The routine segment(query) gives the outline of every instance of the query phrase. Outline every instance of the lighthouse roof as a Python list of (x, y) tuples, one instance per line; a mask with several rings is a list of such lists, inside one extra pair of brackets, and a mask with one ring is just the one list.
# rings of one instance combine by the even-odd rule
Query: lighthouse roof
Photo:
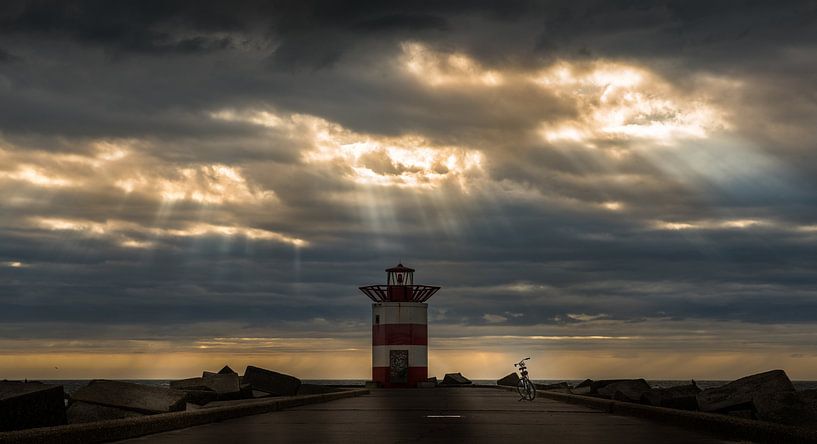
[(397, 266), (390, 268), (389, 268), (384, 271), (389, 272), (414, 272), (415, 270), (411, 268), (406, 267), (401, 263), (400, 262)]

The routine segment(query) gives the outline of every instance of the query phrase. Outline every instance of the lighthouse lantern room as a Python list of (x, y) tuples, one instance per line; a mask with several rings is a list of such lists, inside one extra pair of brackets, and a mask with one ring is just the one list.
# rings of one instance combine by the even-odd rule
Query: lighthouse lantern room
[(441, 287), (414, 284), (414, 270), (400, 264), (387, 270), (387, 284), (363, 286), (359, 289), (373, 301), (372, 308), (372, 379), (382, 387), (416, 387), (418, 382), (427, 380), (428, 357), (427, 350), (428, 339), (427, 328), (427, 312), (428, 306), (425, 302), (438, 291)]

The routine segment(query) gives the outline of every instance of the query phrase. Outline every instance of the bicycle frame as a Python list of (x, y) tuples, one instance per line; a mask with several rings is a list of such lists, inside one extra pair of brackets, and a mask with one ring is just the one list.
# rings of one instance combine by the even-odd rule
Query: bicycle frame
[(529, 379), (525, 361), (531, 359), (528, 357), (513, 365), (518, 368), (521, 375), (517, 388), (520, 395), (520, 401), (524, 399), (531, 401), (536, 397), (536, 389), (534, 384)]

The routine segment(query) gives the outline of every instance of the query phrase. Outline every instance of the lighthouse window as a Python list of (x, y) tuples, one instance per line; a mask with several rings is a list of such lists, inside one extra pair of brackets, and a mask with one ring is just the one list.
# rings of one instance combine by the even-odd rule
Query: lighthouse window
[(379, 324), (380, 319), (380, 315), (375, 315), (375, 324)]

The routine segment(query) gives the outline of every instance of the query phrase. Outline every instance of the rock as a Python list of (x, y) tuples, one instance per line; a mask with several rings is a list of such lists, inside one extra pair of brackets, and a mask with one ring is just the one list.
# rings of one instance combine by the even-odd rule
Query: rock
[(570, 392), (574, 394), (585, 395), (590, 394), (592, 385), (594, 381), (589, 379), (586, 379), (580, 383), (572, 388)]
[(170, 388), (180, 390), (212, 390), (204, 384), (203, 378), (199, 377), (194, 378), (190, 378), (181, 380), (171, 381), (169, 382)]
[(809, 404), (817, 405), (817, 389), (808, 389), (806, 390), (798, 391), (798, 396), (799, 394), (800, 399)]
[(537, 390), (549, 391), (558, 390), (566, 391), (571, 389), (571, 386), (566, 382), (558, 382), (560, 383), (548, 384), (534, 384)]
[(240, 386), (239, 399), (250, 399), (254, 398), (252, 385), (251, 384), (247, 384), (241, 383)]
[(253, 389), (264, 391), (276, 396), (294, 396), (297, 392), (301, 384), (300, 380), (292, 376), (252, 366), (248, 366), (245, 371), (243, 381), (251, 385)]
[(84, 423), (125, 418), (146, 416), (144, 414), (132, 411), (114, 407), (106, 406), (78, 401), (74, 401), (68, 407), (66, 412), (68, 423), (73, 424)]
[(642, 395), (640, 399), (642, 403), (650, 405), (671, 408), (686, 410), (698, 410), (697, 395), (702, 390), (693, 382), (692, 384), (665, 388), (654, 388)]
[(426, 381), (432, 383), (436, 386), (438, 383), (438, 381), (436, 377), (434, 376), (427, 378)]
[(623, 381), (629, 381), (626, 379), (617, 379), (613, 380), (605, 380), (593, 381), (590, 386), (590, 394), (597, 394), (598, 390), (610, 384)]
[(161, 413), (184, 410), (186, 402), (187, 395), (184, 391), (119, 381), (103, 380), (93, 380), (87, 385), (76, 391), (72, 396), (73, 400), (114, 407), (150, 414), (155, 413)]
[(217, 373), (220, 374), (236, 374), (237, 376), (237, 372), (236, 372), (227, 365), (226, 365)]
[(435, 388), (436, 386), (437, 385), (433, 382), (427, 381), (419, 381), (417, 384), (417, 388)]
[(574, 389), (578, 389), (586, 387), (591, 387), (594, 381), (590, 379), (586, 379), (574, 387)]
[(621, 380), (610, 383), (598, 388), (596, 392), (599, 395), (608, 398), (626, 402), (640, 402), (641, 396), (645, 393), (651, 390), (651, 386), (643, 379), (635, 379), (631, 380)]
[(206, 390), (188, 390), (186, 389), (184, 390), (187, 395), (187, 402), (192, 404), (203, 405), (215, 401), (219, 399), (218, 394), (214, 391), (208, 389)]
[(187, 391), (213, 391), (217, 396), (219, 400), (236, 399), (251, 397), (251, 388), (248, 384), (243, 393), (238, 374), (222, 374), (209, 372), (205, 372), (205, 376), (198, 378), (191, 378), (175, 381), (171, 381), (170, 388)]
[(219, 373), (206, 375), (202, 379), (204, 386), (214, 391), (218, 394), (220, 399), (234, 396), (238, 396), (241, 390), (241, 385), (237, 374), (220, 374)]
[(752, 401), (756, 417), (761, 420), (783, 424), (804, 426), (805, 425), (817, 425), (817, 405), (809, 402), (797, 392), (779, 392), (775, 393), (770, 393), (760, 394), (753, 396)]
[(443, 384), (452, 385), (467, 385), (473, 383), (459, 372), (457, 373), (446, 373), (443, 380)]
[(505, 386), (516, 387), (520, 378), (516, 372), (513, 372), (498, 380), (497, 381), (497, 385), (501, 386)]
[(6, 431), (37, 427), (41, 427), (65, 424), (66, 420), (63, 387), (59, 385), (46, 384), (38, 382), (0, 381), (0, 431)]
[(766, 395), (783, 392), (794, 392), (795, 388), (783, 370), (774, 370), (745, 377), (720, 387), (704, 390), (697, 395), (698, 406), (701, 411), (712, 412), (743, 409), (745, 407), (751, 408), (752, 401), (755, 396)]

